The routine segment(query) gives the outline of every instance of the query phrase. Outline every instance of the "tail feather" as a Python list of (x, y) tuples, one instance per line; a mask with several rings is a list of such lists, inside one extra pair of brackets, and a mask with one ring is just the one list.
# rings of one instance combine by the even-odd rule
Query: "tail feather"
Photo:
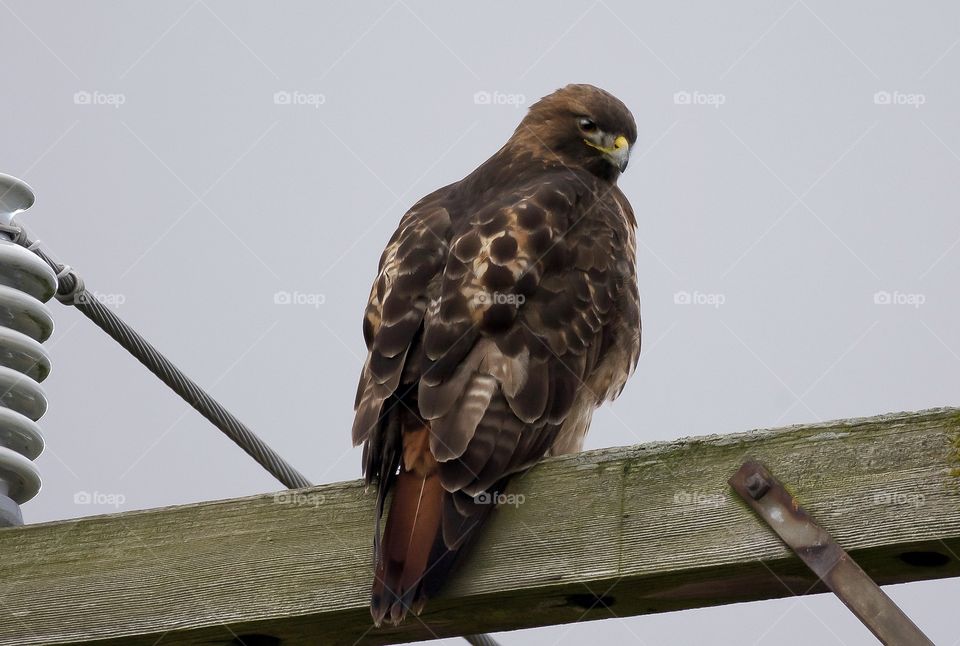
[(426, 598), (423, 592), (423, 580), (431, 565), (430, 555), (437, 537), (441, 533), (443, 492), (438, 472), (423, 476), (413, 472), (400, 470), (393, 488), (394, 493), (378, 556), (371, 600), (371, 611), (375, 624), (380, 625), (384, 620), (396, 624), (403, 620), (408, 610), (419, 610)]
[(383, 536), (379, 547), (371, 599), (371, 614), (376, 625), (386, 622), (397, 625), (404, 619), (408, 611), (418, 614), (428, 599), (436, 595), (481, 532), (477, 532), (496, 505), (475, 502), (473, 498), (461, 492), (450, 493), (443, 489), (438, 470), (426, 476), (401, 469), (394, 484), (394, 492)]
[(431, 566), (423, 584), (423, 591), (426, 598), (433, 598), (463, 557), (470, 551), (472, 545), (480, 535), (479, 529), (484, 523), (494, 508), (494, 504), (478, 503), (473, 497), (461, 492), (443, 492), (443, 516), (440, 529), (431, 552)]

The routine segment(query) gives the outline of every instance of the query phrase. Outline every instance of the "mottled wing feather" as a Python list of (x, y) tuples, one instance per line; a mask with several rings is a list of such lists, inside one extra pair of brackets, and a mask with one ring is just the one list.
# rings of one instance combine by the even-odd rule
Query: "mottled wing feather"
[(447, 253), (446, 242), (451, 224), (448, 212), (437, 204), (435, 196), (428, 196), (406, 214), (382, 255), (379, 270), (371, 291), (364, 317), (363, 328), (368, 354), (360, 379), (355, 405), (356, 411), (352, 435), (354, 446), (364, 442), (379, 423), (385, 400), (396, 392), (404, 372), (409, 351), (418, 341), (423, 319), (429, 302), (430, 281), (443, 269)]
[[(488, 470), (488, 477), (478, 478), (496, 451), (505, 465), (518, 444), (520, 432), (540, 434), (549, 391), (544, 361), (531, 361), (529, 346), (534, 336), (522, 327), (518, 317), (537, 291), (544, 272), (555, 259), (555, 245), (568, 223), (577, 194), (567, 183), (542, 182), (480, 209), (452, 242), (442, 282), (440, 306), (426, 315), (424, 337), (426, 361), (418, 393), (421, 414), (431, 422), (431, 450), (440, 462), (443, 485), (450, 491), (464, 490), (471, 494), (482, 492), (507, 473)], [(515, 428), (502, 432), (506, 420), (533, 425), (525, 429)]]
[[(470, 528), (487, 516), (484, 507), (469, 502), (476, 495), (498, 489), (509, 475), (531, 467), (548, 451), (568, 424), (587, 425), (590, 417), (573, 407), (582, 404), (591, 410), (610, 394), (603, 379), (591, 386), (602, 363), (611, 375), (609, 380), (617, 390), (636, 361), (636, 353), (622, 337), (640, 326), (633, 261), (632, 216), (619, 202), (619, 193), (597, 193), (595, 184), (567, 171), (537, 178), (533, 184), (478, 206), (471, 216), (453, 220), (442, 206), (425, 201), (409, 212), (384, 253), (365, 317), (364, 332), (369, 352), (358, 392), (354, 442), (397, 444), (382, 416), (389, 406), (408, 406), (430, 424), (430, 451), (439, 462), (442, 486), (450, 495), (443, 508), (443, 539), (434, 552), (454, 551)], [(396, 467), (377, 446), (366, 462), (369, 476), (389, 479)], [(615, 319), (624, 308), (637, 310), (636, 321)]]
[[(551, 445), (599, 359), (607, 339), (613, 301), (630, 281), (617, 274), (618, 232), (626, 229), (611, 201), (585, 205), (578, 184), (568, 175), (544, 179), (503, 203), (489, 205), (474, 216), (466, 229), (452, 239), (442, 282), (440, 304), (424, 316), (425, 362), (418, 392), (419, 411), (431, 424), (431, 450), (440, 462), (444, 488), (473, 495), (487, 491), (501, 479), (538, 461)], [(606, 394), (598, 393), (593, 406)]]

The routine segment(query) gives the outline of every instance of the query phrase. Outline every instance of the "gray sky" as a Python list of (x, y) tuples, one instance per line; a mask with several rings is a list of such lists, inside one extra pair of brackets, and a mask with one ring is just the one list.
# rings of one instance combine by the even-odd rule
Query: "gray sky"
[[(360, 3), (180, 1), (145, 3), (0, 0), (1, 101), (0, 171), (27, 179), (38, 193), (38, 204), (21, 220), (124, 317), (316, 483), (358, 478), (359, 454), (348, 441), (355, 385), (362, 358), (360, 319), (380, 251), (406, 208), (422, 195), (465, 175), (503, 144), (531, 101), (569, 82), (592, 82), (618, 95), (637, 116), (640, 138), (622, 187), (637, 212), (645, 343), (638, 370), (618, 402), (595, 415), (589, 448), (957, 404), (960, 345), (956, 288), (960, 259), (960, 88), (960, 5), (944, 1), (919, 4), (799, 0), (756, 3), (422, 3), (409, 1)], [(75, 504), (79, 491), (131, 510), (273, 491), (275, 482), (77, 312), (53, 303), (58, 328), (48, 345), (53, 361), (42, 458), (43, 492), (22, 508), (27, 523), (112, 512), (112, 504)], [(505, 634), (504, 644), (577, 644), (589, 639), (656, 644), (870, 644), (873, 639), (834, 597), (823, 595)], [(953, 611), (960, 589), (957, 579), (888, 588), (937, 644), (955, 642)]]

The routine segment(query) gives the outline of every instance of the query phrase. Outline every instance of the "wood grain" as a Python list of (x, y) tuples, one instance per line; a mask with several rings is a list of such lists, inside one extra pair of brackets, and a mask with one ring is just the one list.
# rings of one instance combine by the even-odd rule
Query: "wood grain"
[(872, 577), (884, 584), (960, 575), (960, 409), (935, 410), (599, 450), (547, 461), (514, 482), (475, 552), (441, 597), (401, 627), (373, 629), (367, 612), (374, 494), (355, 481), (296, 491), (0, 530), (0, 645), (61, 644), (285, 644), (379, 644), (657, 612), (825, 591), (808, 571), (727, 486), (726, 481), (748, 455), (763, 462)]

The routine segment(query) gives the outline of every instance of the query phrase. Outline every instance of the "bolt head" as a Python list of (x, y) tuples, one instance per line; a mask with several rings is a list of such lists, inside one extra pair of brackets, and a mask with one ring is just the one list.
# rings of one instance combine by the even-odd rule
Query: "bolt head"
[(759, 473), (754, 473), (746, 478), (745, 483), (747, 491), (753, 499), (757, 500), (764, 496), (770, 489), (770, 483)]

